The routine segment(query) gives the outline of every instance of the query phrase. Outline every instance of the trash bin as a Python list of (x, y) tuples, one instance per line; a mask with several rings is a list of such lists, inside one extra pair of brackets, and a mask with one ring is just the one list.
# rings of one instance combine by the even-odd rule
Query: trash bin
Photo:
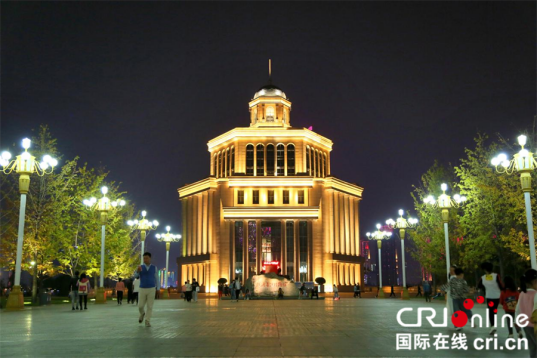
[(40, 306), (47, 305), (51, 304), (51, 294), (48, 292), (44, 292), (39, 294), (39, 304)]

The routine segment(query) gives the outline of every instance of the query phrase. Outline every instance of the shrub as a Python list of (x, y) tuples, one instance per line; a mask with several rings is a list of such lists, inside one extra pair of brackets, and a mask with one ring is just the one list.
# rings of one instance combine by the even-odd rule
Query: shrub
[(322, 277), (317, 277), (315, 280), (316, 283), (320, 285), (324, 285), (326, 282), (326, 280)]
[(225, 278), (221, 278), (218, 280), (218, 284), (225, 284), (227, 283), (227, 279)]

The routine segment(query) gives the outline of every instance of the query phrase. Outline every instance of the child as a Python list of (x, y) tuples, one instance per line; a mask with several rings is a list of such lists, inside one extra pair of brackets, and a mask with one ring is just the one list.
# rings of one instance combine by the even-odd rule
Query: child
[(530, 357), (537, 357), (537, 342), (534, 331), (534, 323), (532, 316), (535, 311), (535, 308), (537, 304), (537, 271), (533, 269), (528, 269), (522, 277), (521, 280), (521, 290), (515, 312), (515, 317), (519, 317), (520, 314), (524, 314), (528, 316), (529, 324), (525, 327), (523, 327), (524, 332), (527, 340), (530, 353)]
[(523, 338), (523, 335), (521, 329), (515, 322), (515, 311), (519, 297), (519, 293), (516, 286), (514, 279), (508, 276), (505, 279), (505, 290), (501, 292), (500, 299), (500, 304), (502, 304), (506, 314), (512, 317), (512, 320), (507, 328), (509, 333), (508, 338), (513, 338), (513, 325), (514, 325), (518, 334), (519, 338)]
[(80, 277), (80, 279), (77, 284), (78, 288), (78, 292), (79, 300), (80, 310), (82, 310), (82, 304), (84, 300), (84, 310), (88, 309), (87, 308), (87, 300), (88, 294), (91, 290), (91, 286), (86, 274), (84, 272)]
[[(471, 323), (472, 311), (464, 307), (464, 302), (467, 298), (469, 292), (469, 288), (466, 281), (464, 279), (464, 273), (462, 269), (457, 267), (454, 271), (455, 275), (450, 281), (448, 285), (448, 290), (449, 296), (453, 301), (453, 311), (455, 312), (460, 311), (464, 312), (467, 316)], [(461, 330), (463, 327), (457, 327), (456, 330)]]
[(337, 286), (334, 283), (333, 285), (333, 290), (334, 296), (334, 300), (339, 300), (339, 295)]

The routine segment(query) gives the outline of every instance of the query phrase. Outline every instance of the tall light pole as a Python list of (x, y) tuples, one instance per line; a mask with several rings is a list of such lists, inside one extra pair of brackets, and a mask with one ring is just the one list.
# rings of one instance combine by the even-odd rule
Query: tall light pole
[(125, 205), (125, 200), (113, 201), (112, 203), (106, 195), (108, 192), (108, 188), (104, 185), (101, 190), (103, 197), (97, 200), (95, 197), (83, 201), (84, 205), (93, 211), (98, 211), (100, 215), (102, 227), (101, 228), (101, 253), (100, 276), (100, 287), (96, 291), (96, 298), (95, 302), (103, 304), (106, 303), (106, 295), (104, 287), (105, 246), (105, 238), (107, 218), (109, 212)]
[[(172, 227), (168, 226), (166, 227), (167, 233), (163, 234), (157, 234), (156, 236), (158, 240), (158, 241), (167, 243), (166, 244), (166, 266), (164, 276), (164, 285), (167, 289), (168, 283), (167, 284), (168, 279), (169, 255), (170, 246), (171, 242), (176, 242), (180, 241), (181, 237), (181, 235), (177, 234), (171, 234), (170, 232), (171, 228)], [(168, 290), (164, 290), (163, 298), (169, 298)]]
[(455, 194), (452, 200), (450, 196), (445, 193), (448, 187), (447, 184), (444, 183), (440, 185), (443, 192), (437, 200), (431, 195), (425, 198), (424, 199), (425, 204), (429, 205), (432, 207), (441, 209), (442, 220), (444, 224), (445, 244), (446, 267), (447, 269), (447, 279), (449, 283), (450, 271), (450, 266), (449, 235), (448, 225), (449, 219), (449, 208), (458, 208), (466, 200), (466, 196), (460, 196), (459, 194)]
[(405, 252), (404, 244), (405, 238), (406, 230), (414, 229), (419, 221), (413, 218), (409, 218), (408, 220), (403, 217), (404, 211), (400, 208), (399, 213), (400, 217), (395, 221), (389, 218), (385, 223), (391, 228), (399, 231), (399, 235), (401, 240), (401, 252), (402, 262), (403, 284), (403, 291), (402, 300), (408, 300), (409, 296), (406, 281), (406, 275)]
[(51, 174), (54, 168), (58, 164), (57, 160), (48, 155), (44, 155), (42, 162), (38, 162), (35, 157), (28, 152), (31, 144), (31, 140), (27, 138), (22, 140), (22, 145), (24, 152), (19, 155), (13, 160), (11, 160), (11, 154), (6, 151), (2, 152), (0, 159), (0, 166), (2, 166), (2, 171), (6, 174), (10, 174), (13, 172), (19, 174), (19, 191), (21, 196), (17, 243), (14, 285), (7, 302), (6, 308), (11, 309), (24, 309), (24, 299), (20, 284), (25, 220), (26, 200), (30, 184), (30, 175), (35, 174), (42, 176), (46, 174)]
[(146, 217), (147, 212), (142, 210), (142, 220), (130, 220), (126, 223), (134, 229), (140, 231), (141, 237), (141, 264), (143, 264), (143, 256), (144, 252), (145, 242), (147, 231), (154, 230), (158, 227), (159, 224), (157, 220), (149, 221)]
[(533, 153), (524, 148), (526, 144), (527, 138), (524, 134), (517, 138), (519, 144), (522, 148), (518, 153), (514, 154), (513, 159), (509, 160), (506, 154), (500, 154), (491, 161), (492, 165), (494, 165), (499, 173), (504, 173), (511, 174), (516, 171), (520, 173), (521, 184), (524, 195), (528, 235), (529, 241), (531, 265), (532, 269), (537, 269), (537, 263), (535, 247), (533, 224), (531, 205), (531, 173), (537, 166), (537, 161)]
[(382, 240), (387, 239), (391, 237), (392, 233), (387, 231), (381, 231), (381, 225), (377, 223), (377, 231), (370, 233), (366, 233), (366, 236), (371, 239), (377, 240), (378, 251), (378, 255), (379, 277), (379, 285), (378, 298), (385, 298), (384, 292), (382, 288), (382, 269), (381, 256)]

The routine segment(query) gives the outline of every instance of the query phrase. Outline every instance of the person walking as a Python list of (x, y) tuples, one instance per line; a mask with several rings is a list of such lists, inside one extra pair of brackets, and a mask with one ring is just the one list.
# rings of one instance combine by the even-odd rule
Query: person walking
[(223, 291), (224, 287), (223, 284), (219, 283), (218, 286), (218, 299), (221, 300), (222, 298)]
[(513, 338), (513, 325), (518, 333), (518, 338), (523, 338), (522, 330), (516, 323), (516, 319), (515, 312), (520, 293), (518, 292), (517, 287), (515, 281), (511, 276), (506, 276), (504, 282), (505, 286), (505, 290), (501, 292), (500, 299), (500, 303), (503, 307), (506, 315), (510, 315), (512, 319), (509, 323), (508, 319), (508, 338)]
[[(145, 252), (143, 255), (143, 260), (144, 264), (139, 266), (135, 273), (135, 277), (140, 277), (139, 300), (139, 323), (143, 322), (145, 317), (145, 327), (152, 327), (150, 322), (152, 314), (156, 291), (160, 290), (160, 282), (158, 278), (158, 268), (154, 265), (151, 264), (151, 253)], [(147, 305), (147, 311), (145, 308)]]
[(417, 293), (416, 297), (422, 296), (422, 294), (421, 285), (418, 285), (417, 288)]
[(133, 305), (135, 300), (136, 300), (136, 305), (138, 305), (139, 301), (139, 296), (140, 282), (139, 278), (134, 278), (133, 285), (133, 294), (132, 301)]
[(118, 278), (118, 282), (116, 284), (116, 288), (115, 286), (117, 297), (117, 303), (118, 305), (122, 305), (123, 295), (125, 288), (124, 281), (123, 283), (122, 278)]
[[(430, 284), (429, 281), (425, 280), (423, 282), (423, 290), (426, 302), (431, 302), (431, 297), (432, 289)], [(420, 287), (419, 285), (418, 287)]]
[(306, 295), (304, 294), (306, 290), (305, 283), (302, 283), (302, 284), (299, 290), (299, 299), (300, 299), (304, 296)]
[(237, 302), (239, 302), (241, 289), (241, 283), (237, 277), (235, 280), (234, 291), (235, 289), (236, 298)]
[(193, 277), (192, 287), (192, 291), (193, 301), (196, 302), (198, 301), (198, 294), (200, 290), (200, 286), (196, 279), (194, 278)]
[(187, 302), (191, 302), (192, 298), (192, 291), (193, 289), (192, 285), (188, 279), (186, 282), (185, 288), (186, 290), (186, 296)]
[(339, 294), (337, 286), (334, 283), (333, 285), (333, 290), (334, 296), (334, 300), (339, 300)]
[(85, 273), (83, 273), (80, 277), (80, 279), (77, 284), (78, 290), (78, 294), (79, 300), (80, 310), (82, 310), (82, 302), (84, 302), (84, 310), (88, 309), (87, 308), (87, 298), (89, 291), (90, 293), (91, 287), (90, 283)]
[(353, 291), (354, 289), (354, 298), (358, 297), (361, 298), (361, 290), (359, 282), (357, 282), (354, 286)]
[(235, 284), (235, 280), (232, 280), (232, 281), (229, 286), (230, 297), (231, 301), (235, 300), (236, 294), (236, 292), (234, 288)]
[(76, 271), (74, 276), (71, 278), (70, 283), (70, 294), (72, 305), (72, 310), (75, 310), (75, 303), (76, 305), (76, 310), (80, 309), (79, 308), (78, 289), (77, 285), (80, 278), (79, 277), (79, 271)]
[(487, 305), (489, 321), (491, 329), (489, 334), (493, 336), (497, 329), (496, 319), (497, 315), (497, 308), (499, 304), (501, 292), (503, 288), (503, 284), (499, 274), (493, 272), (493, 267), (492, 263), (488, 262), (481, 263), (481, 269), (485, 270), (485, 275), (482, 276), (478, 284), (478, 288), (485, 289), (485, 296), (487, 301)]
[[(466, 281), (464, 279), (464, 271), (460, 268), (456, 268), (454, 274), (455, 272), (455, 277), (451, 279), (449, 283), (447, 288), (450, 296), (453, 301), (453, 308), (454, 312), (460, 311), (464, 312), (467, 316), (469, 322), (471, 322), (472, 315), (472, 311), (464, 306), (464, 302), (467, 298), (469, 292), (469, 288)], [(455, 327), (458, 331), (462, 329), (462, 327)]]
[(318, 301), (319, 297), (318, 292), (318, 287), (316, 286), (315, 285), (312, 291), (312, 294), (310, 298), (311, 299), (313, 299), (314, 295)]
[(394, 287), (392, 283), (391, 287), (391, 291), (389, 297), (396, 297), (394, 290)]
[(187, 281), (185, 281), (181, 288), (182, 296), (185, 302), (186, 301), (187, 301), (186, 291), (186, 287)]
[(537, 357), (537, 340), (534, 331), (534, 326), (535, 318), (534, 313), (537, 313), (537, 271), (533, 269), (528, 269), (522, 277), (520, 285), (521, 290), (515, 312), (515, 317), (520, 317), (521, 313), (529, 317), (527, 326), (523, 328), (528, 344), (529, 352), (531, 358)]
[(127, 303), (130, 304), (133, 298), (133, 284), (132, 279), (128, 279), (126, 282), (127, 296)]

